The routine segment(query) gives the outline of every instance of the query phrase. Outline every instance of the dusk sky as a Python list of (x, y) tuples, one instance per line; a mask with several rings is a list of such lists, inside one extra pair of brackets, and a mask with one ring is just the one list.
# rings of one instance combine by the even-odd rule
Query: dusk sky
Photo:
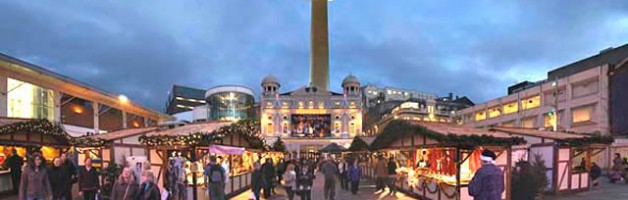
[[(126, 94), (131, 99), (154, 109), (163, 110), (168, 92), (174, 84), (206, 89), (221, 84), (237, 84), (249, 87), (259, 93), (261, 79), (269, 73), (279, 78), (284, 92), (308, 84), (309, 61), (310, 2), (306, 0), (197, 0), (175, 1), (44, 1), (0, 0), (0, 52), (33, 63), (115, 94)], [(543, 80), (548, 71), (593, 55), (604, 49), (628, 44), (628, 0), (538, 0), (514, 1), (492, 0), (456, 1), (436, 0), (334, 0), (329, 6), (331, 90), (341, 92), (340, 83), (345, 76), (352, 74), (358, 77), (363, 84), (372, 83), (381, 86), (392, 86), (445, 95), (450, 92), (469, 97), (477, 103), (505, 95), (507, 86), (523, 80)]]

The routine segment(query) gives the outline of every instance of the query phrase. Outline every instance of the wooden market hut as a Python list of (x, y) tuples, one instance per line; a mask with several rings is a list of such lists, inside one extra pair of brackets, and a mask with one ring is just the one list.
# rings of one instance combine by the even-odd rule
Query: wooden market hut
[[(200, 188), (201, 184), (199, 179), (202, 177), (203, 157), (209, 155), (209, 145), (212, 144), (243, 148), (248, 151), (244, 153), (249, 157), (254, 157), (252, 152), (258, 153), (263, 146), (263, 140), (255, 134), (259, 134), (259, 128), (248, 121), (242, 121), (235, 123), (228, 121), (212, 121), (185, 125), (171, 129), (161, 130), (149, 133), (140, 138), (141, 143), (148, 146), (149, 150), (149, 161), (154, 172), (158, 172), (159, 185), (162, 186), (166, 175), (169, 157), (171, 152), (176, 151), (185, 153), (193, 163), (200, 162), (201, 165), (197, 164), (190, 167), (190, 171), (197, 174), (192, 176), (191, 187), (188, 188), (189, 197), (192, 199), (206, 199), (205, 194)], [(236, 159), (231, 155), (226, 155), (232, 172), (230, 178), (225, 188), (225, 192), (228, 197), (234, 196), (250, 188), (251, 180), (251, 171), (247, 169), (247, 171), (240, 173), (234, 170), (237, 166), (235, 160), (242, 162), (245, 158), (240, 157)]]
[[(437, 200), (472, 199), (468, 194), (468, 182), (473, 174), (467, 170), (471, 164), (470, 157), (479, 158), (479, 148), (494, 150), (498, 156), (496, 160), (496, 165), (502, 168), (504, 172), (506, 190), (503, 195), (503, 199), (510, 199), (510, 176), (511, 166), (507, 163), (511, 163), (511, 146), (523, 143), (523, 139), (499, 132), (473, 128), (469, 128), (446, 124), (414, 122), (395, 120), (385, 127), (382, 133), (378, 135), (371, 144), (371, 149), (380, 152), (397, 152), (409, 158), (407, 163), (401, 163), (402, 179), (396, 183), (399, 190), (417, 198)], [(444, 157), (430, 158), (431, 166), (414, 170), (417, 154), (424, 151), (431, 151), (430, 155), (441, 155)], [(375, 177), (375, 162), (368, 165), (365, 171), (367, 176)], [(438, 170), (450, 170), (448, 174)], [(461, 172), (464, 165), (465, 177)]]
[[(84, 143), (83, 149), (92, 149), (95, 151), (100, 151), (101, 158), (104, 166), (108, 166), (114, 163), (121, 165), (125, 165), (125, 158), (132, 156), (149, 156), (147, 147), (139, 142), (139, 137), (158, 130), (158, 127), (146, 127), (142, 128), (134, 128), (124, 129), (112, 132), (97, 135), (85, 136), (80, 138), (79, 141), (85, 141), (76, 143)], [(89, 142), (90, 140), (96, 142)]]
[[(569, 193), (588, 190), (590, 179), (589, 173), (592, 157), (598, 155), (607, 148), (613, 141), (612, 137), (603, 137), (596, 135), (589, 135), (547, 131), (541, 130), (521, 128), (503, 127), (492, 127), (488, 130), (505, 133), (514, 136), (523, 137), (526, 142), (526, 145), (513, 148), (513, 155), (518, 159), (534, 162), (533, 156), (538, 155), (547, 164), (548, 191), (555, 194)], [(578, 157), (584, 157), (586, 162), (586, 166), (583, 170), (580, 166), (581, 160), (577, 160)]]
[[(45, 119), (38, 119), (34, 120), (30, 119), (12, 118), (1, 117), (0, 120), (0, 153), (8, 157), (11, 153), (11, 148), (17, 148), (18, 152), (21, 157), (25, 158), (28, 153), (34, 151), (41, 151), (47, 162), (51, 162), (53, 158), (58, 157), (62, 151), (66, 151), (71, 147), (73, 138), (64, 131), (62, 127)], [(11, 178), (8, 169), (6, 170), (0, 170), (0, 194), (7, 192), (12, 190)]]

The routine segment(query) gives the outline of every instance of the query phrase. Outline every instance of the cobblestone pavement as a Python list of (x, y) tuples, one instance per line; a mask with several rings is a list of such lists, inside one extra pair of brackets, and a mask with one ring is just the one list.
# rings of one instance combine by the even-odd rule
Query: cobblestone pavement
[[(388, 196), (388, 191), (377, 193), (375, 191), (375, 185), (369, 181), (363, 180), (356, 195), (354, 195), (349, 191), (340, 189), (339, 182), (336, 185), (336, 200), (346, 200), (350, 199), (361, 200), (386, 200), (399, 199), (403, 200), (410, 199), (415, 199), (410, 197), (409, 197), (400, 192), (397, 193), (396, 196)], [(312, 200), (323, 200), (323, 190), (324, 180), (323, 175), (319, 173), (316, 178), (314, 183), (314, 187), (312, 193)], [(280, 193), (270, 198), (270, 200), (282, 200), (287, 198), (283, 189), (277, 188), (276, 187), (276, 192)], [(234, 200), (248, 200), (251, 195), (250, 190), (231, 199)], [(295, 196), (295, 200), (300, 198), (300, 196)]]

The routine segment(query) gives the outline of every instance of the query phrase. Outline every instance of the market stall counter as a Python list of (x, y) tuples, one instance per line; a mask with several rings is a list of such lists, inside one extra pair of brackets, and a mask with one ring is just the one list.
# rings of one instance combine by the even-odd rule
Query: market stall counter
[[(203, 171), (209, 162), (209, 156), (219, 157), (218, 161), (228, 173), (229, 177), (225, 187), (225, 193), (228, 197), (236, 195), (250, 188), (252, 164), (259, 159), (264, 140), (257, 135), (258, 131), (252, 121), (242, 121), (235, 123), (228, 121), (215, 121), (191, 124), (176, 128), (159, 131), (140, 137), (140, 142), (148, 146), (150, 154), (149, 161), (154, 171), (159, 173), (159, 185), (170, 191), (186, 191), (180, 195), (186, 195), (193, 199), (208, 199)], [(178, 189), (181, 185), (186, 189)]]
[(479, 158), (482, 150), (488, 149), (497, 153), (495, 164), (502, 169), (506, 188), (501, 198), (510, 200), (510, 180), (511, 146), (524, 143), (523, 139), (519, 137), (514, 137), (504, 133), (445, 124), (410, 122), (397, 120), (390, 123), (375, 139), (371, 144), (371, 149), (379, 151), (371, 155), (369, 164), (365, 166), (366, 176), (376, 177), (375, 167), (378, 162), (394, 162), (398, 167), (396, 185), (399, 190), (417, 198), (437, 200), (445, 200), (472, 199), (468, 191), (468, 185), (474, 174), (481, 166)]

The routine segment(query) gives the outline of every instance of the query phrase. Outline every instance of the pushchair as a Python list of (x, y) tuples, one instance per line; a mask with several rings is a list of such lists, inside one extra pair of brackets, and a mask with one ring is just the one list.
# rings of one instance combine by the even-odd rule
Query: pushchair
[(624, 179), (625, 174), (621, 172), (616, 170), (611, 170), (608, 175), (610, 184), (611, 183), (615, 183), (621, 181), (623, 179)]

